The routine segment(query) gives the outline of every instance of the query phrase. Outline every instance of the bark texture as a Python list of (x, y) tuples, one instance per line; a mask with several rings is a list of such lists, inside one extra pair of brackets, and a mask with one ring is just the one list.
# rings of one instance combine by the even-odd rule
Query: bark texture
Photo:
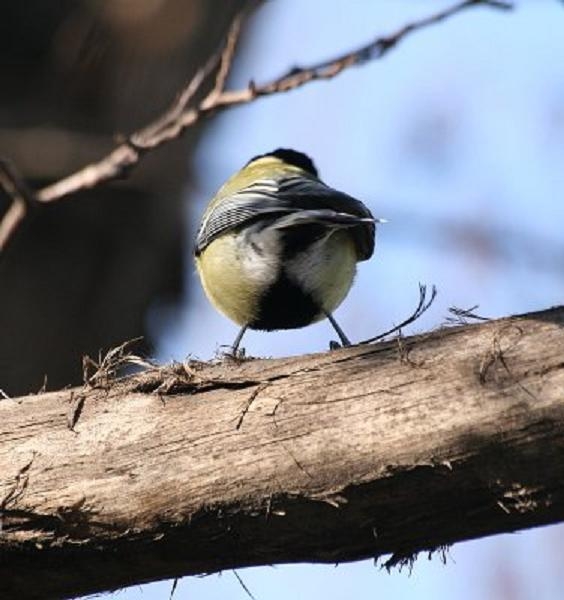
[(0, 598), (65, 598), (165, 578), (242, 566), (301, 561), (338, 562), (392, 554), (391, 563), (406, 560), (416, 552), (463, 540), (563, 520), (564, 509), (564, 311), (560, 308), (477, 325), (448, 328), (398, 341), (279, 360), (251, 360), (238, 364), (179, 364), (116, 381), (95, 377), (96, 386), (0, 401), (0, 502), (2, 525), (0, 540)]

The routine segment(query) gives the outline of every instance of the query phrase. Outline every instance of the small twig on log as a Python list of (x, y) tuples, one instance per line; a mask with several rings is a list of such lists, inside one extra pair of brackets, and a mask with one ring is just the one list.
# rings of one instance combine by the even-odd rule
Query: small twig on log
[(487, 317), (483, 317), (474, 312), (480, 307), (477, 304), (467, 309), (463, 309), (458, 307), (451, 307), (447, 310), (450, 314), (446, 319), (447, 323), (455, 325), (466, 325), (470, 320), (481, 321), (486, 321), (491, 320)]
[[(122, 177), (139, 162), (146, 152), (180, 136), (186, 129), (219, 112), (234, 106), (250, 103), (260, 97), (289, 91), (313, 81), (332, 79), (351, 66), (363, 64), (371, 60), (379, 59), (411, 33), (440, 22), (468, 8), (482, 6), (506, 10), (513, 8), (512, 3), (498, 0), (464, 0), (444, 10), (406, 25), (391, 35), (377, 38), (355, 50), (326, 61), (307, 67), (296, 68), (260, 86), (251, 80), (246, 88), (232, 91), (225, 89), (242, 23), (247, 13), (243, 11), (234, 21), (222, 49), (213, 55), (203, 68), (199, 70), (168, 110), (147, 126), (129, 136), (100, 161), (90, 164), (73, 174), (37, 191), (35, 198), (40, 203), (52, 202), (80, 190), (89, 189), (109, 181)], [(0, 252), (25, 215), (26, 210), (7, 189), (13, 203), (0, 222)], [(211, 74), (219, 64), (215, 82), (210, 92), (200, 101), (190, 106)]]
[(92, 387), (104, 387), (114, 378), (121, 367), (133, 364), (145, 368), (152, 366), (149, 362), (129, 351), (130, 347), (144, 338), (138, 337), (126, 341), (120, 345), (109, 350), (103, 357), (100, 355), (97, 362), (87, 355), (83, 356), (82, 366), (83, 368), (83, 381), (85, 386)]
[(430, 308), (436, 297), (437, 293), (436, 287), (433, 285), (431, 288), (431, 296), (427, 301), (427, 286), (419, 283), (419, 302), (416, 308), (412, 314), (398, 325), (383, 333), (358, 343), (359, 345), (371, 343), (378, 341), (394, 333), (399, 331), (408, 325), (414, 322)]

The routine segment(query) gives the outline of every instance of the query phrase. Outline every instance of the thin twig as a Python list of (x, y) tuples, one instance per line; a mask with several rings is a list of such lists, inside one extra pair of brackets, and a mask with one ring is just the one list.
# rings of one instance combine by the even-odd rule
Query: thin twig
[(380, 37), (356, 49), (326, 61), (307, 67), (297, 67), (266, 83), (259, 85), (252, 80), (247, 87), (239, 90), (228, 90), (218, 94), (212, 91), (198, 106), (186, 111), (176, 120), (156, 134), (151, 141), (151, 147), (176, 138), (187, 128), (204, 119), (232, 106), (249, 103), (260, 97), (291, 91), (313, 81), (332, 79), (348, 68), (381, 58), (400, 41), (411, 33), (442, 21), (468, 8), (480, 5), (486, 5), (495, 8), (511, 9), (513, 5), (503, 2), (493, 2), (489, 0), (467, 0), (438, 13), (406, 25), (390, 36)]
[[(214, 87), (204, 100), (211, 95), (222, 95), (216, 93), (216, 86), (225, 84), (226, 75), (221, 75), (222, 71), (230, 69), (243, 18), (247, 14), (244, 10), (233, 21), (225, 42), (208, 60), (183, 89), (169, 108), (152, 122), (131, 135), (106, 156), (98, 162), (90, 164), (71, 175), (60, 180), (38, 191), (37, 196), (38, 201), (44, 203), (52, 202), (83, 189), (90, 189), (103, 183), (122, 177), (139, 163), (146, 151), (153, 149), (165, 142), (179, 136), (185, 128), (196, 123), (200, 118), (196, 116), (192, 122), (177, 131), (176, 135), (166, 138), (162, 138), (162, 131), (170, 131), (172, 124), (181, 122), (190, 103), (202, 88), (210, 75), (220, 63), (220, 66)], [(199, 115), (197, 106), (189, 112)]]
[(179, 578), (174, 578), (170, 593), (169, 598), (169, 600), (172, 600), (175, 592), (176, 591), (179, 580)]
[(126, 341), (120, 345), (109, 350), (103, 357), (100, 355), (97, 362), (87, 355), (83, 356), (82, 366), (83, 368), (83, 381), (86, 386), (91, 387), (105, 387), (116, 375), (119, 369), (124, 366), (133, 364), (145, 368), (152, 367), (151, 363), (134, 354), (129, 351), (132, 345), (143, 340), (143, 337), (137, 337)]
[(2, 251), (17, 228), (26, 215), (26, 209), (24, 204), (14, 201), (10, 206), (4, 215), (4, 216), (0, 222), (0, 252)]
[(36, 201), (34, 195), (16, 169), (13, 164), (6, 160), (0, 160), (0, 185), (12, 200), (19, 202), (30, 208), (34, 205)]
[[(140, 133), (131, 135), (132, 143), (127, 142), (116, 148), (109, 156), (58, 182), (39, 191), (38, 196), (40, 201), (50, 202), (84, 187), (89, 188), (114, 178), (137, 163), (141, 157), (139, 153), (131, 154), (131, 146), (149, 149), (176, 138), (187, 128), (218, 112), (233, 106), (248, 103), (260, 96), (266, 96), (291, 90), (315, 80), (333, 78), (348, 67), (381, 57), (401, 40), (412, 32), (444, 20), (465, 9), (479, 5), (485, 5), (497, 8), (509, 9), (513, 5), (503, 2), (493, 2), (486, 0), (467, 0), (434, 15), (409, 24), (390, 36), (379, 38), (354, 51), (342, 55), (336, 58), (310, 67), (294, 69), (288, 73), (262, 85), (251, 84), (246, 88), (240, 90), (216, 92), (215, 88), (194, 108), (183, 110), (175, 119), (159, 118), (154, 125), (159, 123), (165, 126), (153, 128), (154, 134), (150, 139)], [(240, 22), (236, 19), (226, 40), (236, 41)], [(223, 55), (230, 57), (230, 43), (221, 52), (216, 54), (208, 64), (212, 64)], [(207, 68), (205, 67), (194, 76), (203, 82)], [(218, 82), (224, 82), (225, 76), (218, 75)], [(225, 59), (224, 64), (228, 68), (231, 63)]]
[(201, 89), (208, 77), (219, 66), (213, 90), (205, 97), (208, 98), (213, 95), (219, 95), (224, 89), (225, 82), (231, 67), (237, 42), (240, 35), (243, 17), (243, 12), (235, 18), (228, 33), (226, 43), (212, 54), (204, 66), (196, 74), (180, 93), (169, 109), (152, 123), (130, 137), (131, 144), (138, 150), (147, 150), (153, 147), (160, 131), (178, 120), (189, 104)]
[(417, 307), (409, 317), (389, 330), (379, 335), (360, 342), (357, 344), (368, 344), (382, 339), (394, 333), (399, 331), (408, 325), (414, 322), (422, 316), (431, 306), (437, 295), (437, 291), (434, 285), (431, 288), (431, 296), (427, 301), (427, 286), (419, 283), (419, 301)]
[[(186, 129), (226, 109), (251, 102), (260, 97), (281, 93), (296, 89), (312, 81), (332, 79), (353, 65), (360, 65), (372, 60), (379, 59), (411, 33), (440, 22), (468, 8), (482, 6), (506, 10), (513, 8), (512, 3), (498, 0), (464, 0), (442, 11), (406, 25), (391, 35), (377, 38), (355, 50), (326, 61), (307, 67), (295, 68), (283, 75), (261, 85), (250, 82), (246, 88), (238, 90), (224, 90), (231, 69), (237, 41), (239, 37), (242, 23), (248, 13), (244, 10), (234, 21), (221, 50), (213, 54), (204, 67), (198, 71), (191, 81), (181, 92), (171, 107), (151, 123), (134, 133), (98, 162), (90, 164), (78, 171), (38, 191), (35, 196), (36, 201), (43, 203), (52, 202), (83, 189), (88, 189), (123, 176), (139, 163), (146, 152), (180, 136)], [(26, 214), (12, 207), (0, 223), (0, 252)], [(190, 106), (217, 65), (219, 65), (214, 85), (202, 100)], [(16, 198), (9, 193), (14, 203)]]
[(235, 19), (229, 32), (224, 50), (221, 57), (220, 66), (217, 73), (214, 88), (208, 96), (206, 100), (211, 101), (225, 90), (226, 83), (232, 66), (236, 48), (241, 32), (243, 21), (243, 15), (239, 14)]
[(0, 222), (0, 253), (12, 235), (26, 215), (27, 211), (35, 204), (35, 199), (33, 194), (29, 189), (23, 179), (12, 164), (4, 160), (0, 160), (0, 186), (11, 200), (11, 204), (8, 208)]
[(467, 309), (463, 309), (458, 307), (450, 307), (447, 311), (451, 314), (445, 318), (447, 323), (457, 325), (466, 325), (469, 320), (486, 321), (491, 320), (487, 317), (484, 317), (475, 313), (475, 310), (479, 308), (479, 305), (475, 305)]
[(253, 594), (250, 591), (238, 573), (235, 569), (233, 569), (233, 573), (237, 579), (239, 583), (245, 592), (249, 597), (252, 600), (257, 600)]

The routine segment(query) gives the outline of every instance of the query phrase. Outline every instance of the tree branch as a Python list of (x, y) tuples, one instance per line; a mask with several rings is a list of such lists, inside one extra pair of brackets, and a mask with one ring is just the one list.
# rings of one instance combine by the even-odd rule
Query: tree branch
[(20, 176), (12, 164), (4, 160), (0, 160), (0, 189), (3, 189), (11, 201), (11, 203), (3, 217), (0, 221), (0, 252), (25, 216), (27, 211), (35, 204), (35, 199), (34, 195)]
[[(332, 79), (348, 68), (380, 58), (411, 33), (441, 22), (466, 9), (481, 6), (507, 10), (512, 8), (512, 3), (495, 0), (464, 0), (447, 9), (402, 27), (392, 35), (377, 38), (355, 50), (309, 67), (297, 67), (265, 84), (257, 85), (252, 80), (246, 88), (239, 90), (226, 90), (226, 84), (231, 68), (244, 14), (236, 18), (226, 40), (224, 48), (215, 53), (203, 68), (199, 70), (191, 81), (181, 92), (172, 106), (152, 123), (131, 135), (100, 161), (89, 165), (71, 175), (36, 192), (37, 201), (43, 203), (53, 202), (81, 190), (88, 189), (124, 176), (139, 163), (146, 152), (179, 137), (185, 130), (210, 117), (229, 108), (254, 101), (258, 98), (293, 90), (313, 81)], [(0, 252), (25, 215), (21, 207), (8, 212), (5, 216), (6, 223), (0, 222)], [(210, 75), (219, 65), (214, 86), (200, 101), (192, 102), (201, 93)]]
[(542, 312), (466, 326), (449, 328), (395, 342), (358, 346), (312, 356), (209, 365), (195, 362), (151, 369), (130, 378), (112, 380), (111, 372), (124, 353), (117, 351), (98, 364), (108, 373), (88, 378), (95, 386), (0, 401), (0, 596), (8, 598), (66, 598), (154, 580), (254, 565), (303, 561), (331, 563), (390, 555), (388, 566), (409, 560), (419, 551), (436, 549), (458, 541), (564, 520), (564, 306)]

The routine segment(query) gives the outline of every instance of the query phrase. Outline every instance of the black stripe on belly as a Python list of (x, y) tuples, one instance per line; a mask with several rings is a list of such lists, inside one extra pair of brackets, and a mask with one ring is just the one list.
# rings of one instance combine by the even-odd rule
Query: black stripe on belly
[(283, 273), (277, 282), (264, 293), (259, 304), (258, 317), (249, 325), (251, 329), (268, 330), (289, 329), (303, 327), (310, 324), (320, 312), (320, 308), (310, 295), (302, 290)]

